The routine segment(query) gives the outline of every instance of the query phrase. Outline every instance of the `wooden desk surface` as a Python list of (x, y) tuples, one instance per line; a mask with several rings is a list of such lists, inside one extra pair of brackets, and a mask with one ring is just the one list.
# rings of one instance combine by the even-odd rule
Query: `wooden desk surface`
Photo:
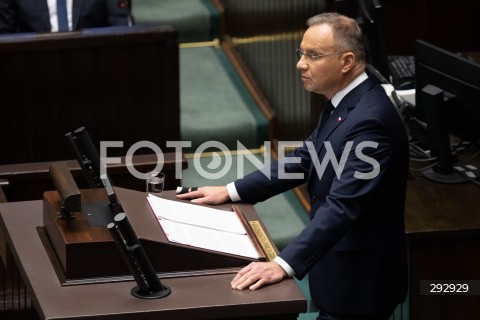
[(442, 295), (427, 295), (422, 293), (425, 288), (421, 281), (447, 281), (451, 280), (476, 281), (480, 280), (480, 211), (478, 203), (480, 196), (480, 188), (473, 183), (449, 184), (443, 184), (430, 181), (421, 176), (420, 172), (415, 171), (413, 179), (408, 182), (405, 217), (406, 228), (408, 243), (410, 271), (409, 298), (409, 319), (435, 319), (439, 320), (460, 319), (480, 319), (480, 296), (476, 295), (460, 296), (446, 294)]
[(480, 198), (480, 188), (474, 184), (469, 182), (457, 184), (444, 184), (431, 181), (423, 177), (420, 172), (413, 173), (413, 179), (408, 182), (405, 214), (406, 232), (409, 237), (424, 236), (428, 235), (433, 236), (446, 233), (453, 234), (472, 232), (480, 232), (480, 208), (478, 201)]
[(230, 289), (230, 282), (234, 275), (230, 274), (211, 275), (162, 279), (162, 283), (172, 288), (172, 294), (166, 298), (155, 300), (144, 300), (133, 297), (130, 293), (131, 288), (135, 286), (135, 282), (131, 281), (91, 284), (62, 287), (59, 281), (40, 239), (37, 228), (42, 225), (42, 200), (0, 204), (0, 227), (4, 232), (7, 244), (16, 262), (41, 319), (130, 319), (134, 318), (143, 320), (154, 319), (242, 319), (247, 318), (260, 319), (264, 316), (279, 319), (297, 319), (298, 313), (306, 311), (306, 300), (294, 280), (289, 279), (274, 285), (265, 287), (257, 291), (238, 291)]

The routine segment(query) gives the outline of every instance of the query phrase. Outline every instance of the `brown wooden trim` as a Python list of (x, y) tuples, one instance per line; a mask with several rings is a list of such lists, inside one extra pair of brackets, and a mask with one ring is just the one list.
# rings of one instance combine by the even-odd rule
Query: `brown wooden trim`
[(226, 33), (225, 13), (225, 9), (223, 4), (222, 4), (220, 0), (211, 0), (212, 3), (219, 13), (220, 17), (220, 39), (223, 39)]
[[(0, 165), (0, 178), (6, 179), (10, 183), (18, 181), (22, 181), (36, 179), (50, 179), (49, 172), (49, 168), (51, 164), (59, 161), (47, 161), (43, 162), (36, 162)], [(154, 168), (158, 162), (156, 154), (146, 154), (144, 155), (134, 155), (132, 158), (132, 164), (138, 169), (147, 169)], [(121, 157), (121, 164), (109, 164), (108, 169), (109, 173), (123, 173), (127, 171), (125, 157)], [(76, 160), (64, 160), (74, 176), (82, 175), (81, 168)], [(164, 153), (164, 167), (174, 168), (175, 162), (175, 153)], [(187, 167), (187, 163), (184, 156), (182, 156), (182, 167), (183, 169)]]
[(275, 138), (276, 134), (276, 113), (270, 105), (267, 99), (262, 92), (254, 77), (243, 60), (235, 49), (230, 37), (226, 35), (221, 43), (221, 45), (224, 51), (239, 75), (242, 81), (265, 117), (267, 118), (268, 123), (269, 139), (271, 140)]
[(259, 241), (255, 235), (248, 221), (241, 211), (238, 206), (234, 205), (232, 207), (233, 210), (244, 227), (247, 233), (247, 234), (256, 250), (259, 255), (259, 260), (262, 261), (266, 261), (267, 259), (266, 253), (264, 251)]
[(310, 201), (306, 192), (307, 191), (303, 189), (302, 186), (301, 186), (294, 188), (294, 191), (301, 203), (307, 212), (310, 212), (311, 206)]
[(113, 28), (109, 27), (75, 31), (64, 33), (38, 33), (33, 36), (20, 34), (11, 35), (7, 35), (0, 38), (0, 52), (30, 52), (55, 49), (60, 48), (76, 48), (85, 46), (90, 47), (96, 46), (101, 47), (112, 45), (124, 44), (126, 38), (134, 39), (136, 43), (150, 43), (154, 41), (164, 41), (176, 44), (178, 31), (172, 25), (141, 25), (143, 26), (123, 27), (119, 27)]

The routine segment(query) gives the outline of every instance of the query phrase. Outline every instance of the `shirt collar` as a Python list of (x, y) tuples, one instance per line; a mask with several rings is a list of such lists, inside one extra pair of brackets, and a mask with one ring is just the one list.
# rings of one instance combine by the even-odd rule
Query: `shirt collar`
[(336, 108), (342, 99), (352, 90), (361, 83), (367, 79), (368, 79), (368, 76), (365, 71), (358, 76), (344, 88), (337, 93), (331, 100), (332, 104)]

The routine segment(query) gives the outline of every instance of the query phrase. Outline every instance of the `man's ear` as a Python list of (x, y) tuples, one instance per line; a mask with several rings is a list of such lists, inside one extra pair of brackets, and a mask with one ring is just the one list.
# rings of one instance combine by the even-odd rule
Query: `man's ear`
[(342, 58), (343, 64), (342, 71), (345, 73), (349, 71), (354, 67), (356, 59), (355, 55), (351, 52), (347, 52), (342, 55)]

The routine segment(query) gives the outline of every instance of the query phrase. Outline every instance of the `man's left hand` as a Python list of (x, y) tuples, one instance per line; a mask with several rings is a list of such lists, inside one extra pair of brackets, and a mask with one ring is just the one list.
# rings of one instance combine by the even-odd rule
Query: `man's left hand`
[(265, 285), (270, 284), (276, 283), (281, 281), (288, 276), (287, 274), (280, 265), (273, 261), (268, 262), (253, 262), (238, 272), (234, 278), (231, 283), (232, 289), (242, 290), (248, 287), (251, 290), (255, 290)]

